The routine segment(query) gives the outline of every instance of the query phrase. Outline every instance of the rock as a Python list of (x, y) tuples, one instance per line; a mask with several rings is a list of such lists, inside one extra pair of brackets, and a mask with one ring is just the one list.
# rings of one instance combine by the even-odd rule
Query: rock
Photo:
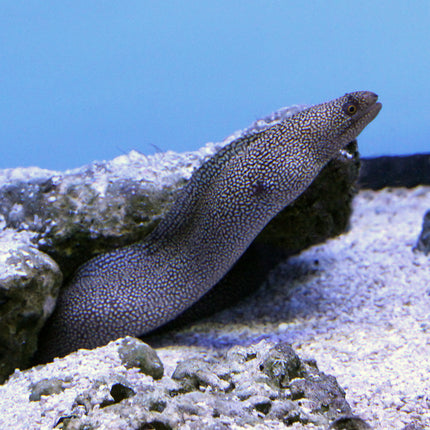
[(199, 359), (195, 359), (193, 360), (188, 360), (180, 362), (172, 375), (172, 379), (180, 382), (182, 391), (187, 392), (193, 391), (201, 389), (205, 389), (208, 387), (213, 390), (220, 390), (227, 391), (231, 385), (224, 380), (219, 378), (212, 370), (214, 363), (203, 362)]
[(430, 210), (428, 210), (425, 214), (423, 219), (422, 230), (419, 236), (416, 246), (414, 247), (414, 251), (420, 251), (427, 255), (430, 253)]
[(351, 416), (352, 417), (343, 417), (336, 420), (330, 425), (329, 429), (336, 430), (371, 430), (370, 426), (360, 418)]
[(152, 376), (155, 379), (161, 379), (163, 375), (164, 369), (161, 361), (154, 350), (150, 346), (135, 338), (127, 337), (123, 339), (120, 347), (117, 349), (123, 364), (127, 368), (138, 367), (142, 373)]
[(294, 351), (290, 344), (278, 344), (265, 359), (260, 366), (260, 370), (270, 377), (277, 387), (284, 388), (289, 386), (291, 380), (302, 377), (303, 370), (301, 367), (300, 359)]
[(361, 168), (359, 182), (360, 188), (378, 190), (387, 187), (404, 187), (411, 188), (420, 185), (430, 185), (430, 153), (417, 154), (402, 156), (385, 156), (370, 158), (361, 158)]
[[(33, 232), (33, 241), (39, 249), (49, 254), (58, 263), (66, 278), (70, 276), (79, 265), (98, 253), (142, 239), (155, 225), (174, 200), (175, 195), (174, 191), (184, 183), (183, 177), (186, 169), (187, 156), (167, 154), (150, 158), (133, 152), (126, 156), (119, 157), (111, 162), (93, 164), (73, 171), (44, 173), (43, 177), (32, 177), (26, 181), (9, 179), (10, 175), (6, 175), (6, 182), (0, 186), (0, 213), (5, 218), (6, 227)], [(157, 177), (157, 171), (173, 163), (178, 162), (161, 178)], [(195, 166), (197, 156), (187, 164)], [(128, 165), (129, 173), (124, 171)]]
[(50, 257), (36, 249), (30, 242), (30, 238), (26, 232), (17, 233), (10, 229), (0, 230), (0, 374), (0, 384), (16, 368), (28, 366), (33, 355), (37, 348), (37, 340), (39, 331), (54, 308), (62, 277), (57, 265)]
[[(289, 344), (274, 345), (266, 341), (248, 347), (236, 346), (225, 352), (205, 350), (199, 352), (180, 346), (156, 352), (164, 355), (163, 364), (168, 371), (161, 379), (155, 379), (124, 365), (123, 354), (124, 345), (141, 345), (140, 341), (127, 337), (91, 351), (82, 350), (43, 366), (13, 374), (5, 385), (0, 387), (0, 428), (30, 428), (36, 421), (41, 428), (51, 428), (60, 422), (65, 429), (94, 428), (161, 429), (194, 428), (270, 428), (279, 429), (298, 423), (311, 428), (324, 429), (342, 417), (351, 416), (351, 410), (341, 389), (333, 377), (318, 371), (315, 363), (300, 359)], [(366, 427), (337, 427), (332, 428), (365, 428)]]
[[(293, 413), (289, 413), (284, 419), (285, 423), (290, 424), (294, 422), (311, 423), (318, 425), (326, 425), (332, 420), (343, 414), (349, 414), (351, 410), (345, 399), (345, 394), (333, 376), (325, 374), (319, 371), (315, 361), (300, 360), (290, 344), (281, 343), (270, 349), (259, 368), (269, 377), (270, 381), (278, 387), (288, 389), (289, 393), (287, 398), (300, 407), (293, 408)], [(324, 411), (321, 417), (316, 411)]]

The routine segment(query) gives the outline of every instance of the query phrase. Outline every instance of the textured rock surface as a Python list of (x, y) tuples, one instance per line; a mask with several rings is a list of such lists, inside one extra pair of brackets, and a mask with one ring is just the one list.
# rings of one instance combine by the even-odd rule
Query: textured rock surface
[(52, 312), (62, 279), (58, 266), (50, 257), (36, 249), (31, 243), (29, 235), (25, 232), (19, 233), (9, 229), (4, 229), (0, 234), (0, 384), (17, 367), (24, 367), (30, 364), (29, 360), (36, 350), (38, 334), (48, 315)]
[(135, 338), (126, 338), (92, 351), (80, 351), (53, 363), (23, 372), (16, 372), (0, 390), (0, 428), (30, 429), (51, 428), (61, 422), (64, 429), (140, 429), (149, 428), (173, 429), (182, 428), (207, 429), (250, 428), (304, 428), (325, 429), (337, 419), (351, 415), (351, 409), (345, 400), (344, 393), (334, 378), (319, 371), (314, 360), (301, 360), (288, 344), (273, 345), (265, 341), (249, 347), (238, 346), (227, 350), (199, 350), (192, 348), (179, 348), (173, 353), (168, 349), (158, 351), (166, 369), (164, 376), (157, 380), (141, 372), (140, 367), (124, 365), (120, 350), (126, 347), (131, 349), (150, 348)]

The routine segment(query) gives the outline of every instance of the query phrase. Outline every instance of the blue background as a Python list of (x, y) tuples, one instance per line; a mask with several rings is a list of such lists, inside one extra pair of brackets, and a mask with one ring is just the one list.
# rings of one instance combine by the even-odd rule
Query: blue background
[(220, 141), (229, 134), (280, 107), (297, 103), (316, 104), (355, 90), (370, 90), (378, 93), (384, 107), (376, 120), (364, 131), (359, 140), (362, 155), (399, 154), (430, 151), (430, 1), (272, 1), (268, 0), (164, 1), (0, 1), (0, 168), (35, 165), (52, 169), (72, 168), (95, 160), (109, 159), (134, 149), (147, 154), (160, 150), (193, 151), (208, 141)]

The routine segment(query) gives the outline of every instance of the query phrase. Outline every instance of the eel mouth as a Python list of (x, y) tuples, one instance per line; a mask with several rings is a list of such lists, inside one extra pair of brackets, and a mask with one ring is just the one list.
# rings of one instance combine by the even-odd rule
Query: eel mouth
[(378, 98), (378, 95), (372, 92), (368, 92), (366, 95), (369, 100), (369, 104), (370, 104), (362, 113), (357, 119), (357, 121), (366, 121), (366, 124), (370, 123), (377, 116), (380, 111), (383, 105), (379, 102), (377, 102)]
[(380, 111), (382, 107), (382, 103), (378, 102), (376, 102), (376, 103), (369, 107), (365, 112), (363, 116), (365, 116), (368, 118), (370, 118), (369, 122), (373, 120), (378, 114)]

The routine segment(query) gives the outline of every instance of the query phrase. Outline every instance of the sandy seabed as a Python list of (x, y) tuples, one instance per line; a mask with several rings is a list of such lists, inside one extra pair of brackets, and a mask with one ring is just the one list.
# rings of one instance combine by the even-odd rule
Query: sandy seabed
[(423, 214), (430, 209), (430, 187), (419, 187), (411, 190), (401, 189), (388, 189), (377, 192), (363, 191), (355, 199), (350, 232), (321, 246), (317, 246), (305, 252), (285, 265), (318, 259), (320, 268), (316, 276), (296, 291), (295, 300), (315, 294), (319, 296), (317, 309), (308, 313), (303, 323), (306, 327), (306, 337), (301, 341), (297, 339), (294, 344), (301, 353), (315, 357), (321, 370), (333, 374), (346, 392), (348, 401), (355, 411), (377, 428), (384, 429), (400, 429), (413, 422), (430, 429), (430, 256), (412, 252), (422, 227)]

